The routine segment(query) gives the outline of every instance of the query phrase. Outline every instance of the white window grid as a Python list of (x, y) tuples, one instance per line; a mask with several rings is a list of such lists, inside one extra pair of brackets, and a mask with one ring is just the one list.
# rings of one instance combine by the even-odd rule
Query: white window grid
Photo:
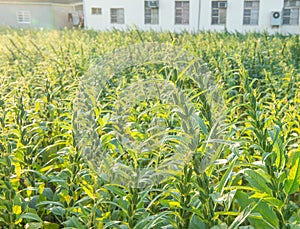
[(31, 22), (31, 15), (30, 11), (25, 11), (21, 10), (23, 11), (18, 11), (16, 17), (17, 15), (17, 23), (24, 24), (30, 24)]
[(284, 0), (284, 7), (300, 7), (300, 0)]
[(102, 13), (102, 8), (96, 7), (92, 7), (91, 10), (91, 14), (94, 15), (101, 15)]
[(145, 14), (144, 23), (147, 24), (159, 24), (159, 8), (153, 8), (149, 7), (149, 1), (145, 1)]
[(295, 8), (297, 7), (293, 8), (284, 8), (283, 11), (283, 16), (282, 21), (283, 25), (298, 25), (299, 23), (299, 8)]
[(259, 23), (259, 4), (260, 2), (256, 0), (257, 1), (250, 1), (246, 0), (248, 1), (244, 1), (244, 6), (243, 23), (245, 25), (258, 25)]
[(189, 13), (190, 3), (189, 1), (175, 1), (175, 24), (179, 24), (188, 25), (189, 23), (190, 11)]
[(111, 15), (111, 24), (123, 24), (125, 23), (124, 8), (112, 8), (110, 9)]
[(226, 2), (227, 4), (227, 1), (212, 1), (211, 22), (211, 24), (214, 25), (222, 25), (226, 24), (227, 12), (227, 8), (219, 8), (220, 2)]

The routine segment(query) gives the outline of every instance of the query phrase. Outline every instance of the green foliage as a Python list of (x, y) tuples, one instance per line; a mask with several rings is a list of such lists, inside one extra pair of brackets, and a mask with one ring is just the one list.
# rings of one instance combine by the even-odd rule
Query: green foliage
[[(185, 229), (192, 228), (300, 228), (300, 147), (299, 143), (300, 129), (300, 92), (299, 37), (261, 34), (240, 34), (216, 33), (182, 34), (143, 32), (137, 30), (102, 32), (67, 30), (63, 31), (3, 30), (0, 35), (0, 184), (0, 228), (180, 228)], [(226, 106), (223, 140), (218, 142), (218, 147), (212, 147), (210, 142), (213, 125), (213, 113), (203, 90), (183, 73), (164, 68), (158, 64), (138, 66), (122, 70), (109, 82), (109, 86), (93, 107), (100, 142), (104, 149), (127, 165), (138, 166), (153, 166), (172, 155), (178, 145), (182, 145), (183, 153), (192, 153), (192, 157), (181, 170), (157, 184), (135, 188), (125, 184), (114, 184), (97, 173), (77, 147), (74, 135), (73, 116), (73, 104), (80, 81), (88, 69), (91, 62), (106, 53), (139, 42), (159, 42), (180, 47), (203, 60), (207, 65), (217, 83), (221, 85)], [(122, 94), (117, 94), (134, 80), (155, 79), (158, 83), (168, 75), (175, 88), (172, 100), (178, 105), (174, 107), (162, 103), (158, 100), (139, 101), (128, 117), (121, 117), (128, 125), (126, 134), (136, 141), (146, 141), (156, 130), (151, 129), (151, 121), (163, 122), (171, 134), (166, 141), (151, 153), (140, 153), (121, 144), (111, 130), (118, 127), (118, 123), (111, 118), (116, 104), (122, 105)], [(195, 110), (198, 115), (196, 124), (190, 117)], [(158, 135), (150, 140), (159, 142)]]

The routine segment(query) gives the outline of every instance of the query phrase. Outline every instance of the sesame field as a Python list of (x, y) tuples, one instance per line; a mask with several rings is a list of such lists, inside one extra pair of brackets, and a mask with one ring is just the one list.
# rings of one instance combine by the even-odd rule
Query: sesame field
[(300, 37), (295, 35), (288, 36), (261, 34), (218, 33), (202, 32), (196, 34), (160, 32), (144, 32), (134, 29), (101, 32), (78, 30), (64, 30), (60, 31), (0, 29), (0, 228), (53, 229), (64, 228), (161, 229), (300, 229)]

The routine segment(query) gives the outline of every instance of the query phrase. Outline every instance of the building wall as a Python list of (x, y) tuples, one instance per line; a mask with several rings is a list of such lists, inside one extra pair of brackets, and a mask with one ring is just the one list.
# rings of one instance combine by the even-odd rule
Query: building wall
[[(0, 26), (9, 26), (15, 28), (44, 28), (53, 29), (72, 28), (73, 25), (71, 21), (68, 21), (68, 13), (74, 11), (74, 7), (70, 5), (70, 6), (65, 5), (53, 4), (54, 5), (48, 4), (17, 4), (0, 3)], [(17, 23), (17, 11), (29, 11), (31, 15), (31, 23)]]
[[(178, 31), (187, 30), (191, 31), (193, 30), (197, 30), (198, 24), (198, 8), (199, 4), (198, 0), (190, 0), (190, 25), (175, 25), (175, 1), (169, 0), (160, 0), (159, 5), (159, 25), (144, 25), (144, 1), (142, 0), (99, 0), (86, 0), (84, 8), (85, 8), (85, 17), (86, 25), (91, 29), (98, 29), (103, 30), (115, 28), (121, 29), (125, 29), (129, 26), (136, 26), (142, 29), (167, 30)], [(125, 24), (110, 24), (110, 8), (124, 8), (125, 14)], [(102, 15), (91, 15), (91, 7), (97, 7), (102, 8)]]
[[(270, 33), (300, 33), (300, 29), (299, 25), (282, 25), (278, 27), (272, 27), (270, 23), (271, 15), (271, 11), (281, 11), (285, 0), (260, 0), (259, 21), (259, 25), (243, 25), (243, 14), (244, 0), (228, 0), (227, 15), (226, 25), (211, 25), (211, 0), (190, 0), (190, 25), (175, 25), (175, 0), (159, 0), (159, 25), (144, 25), (144, 0), (85, 0), (84, 3), (85, 19), (86, 27), (90, 29), (105, 30), (114, 28), (123, 29), (134, 25), (142, 29), (151, 29), (159, 31), (163, 30), (176, 31), (188, 30), (192, 32), (201, 30), (220, 31), (224, 30), (225, 28), (229, 31), (233, 32), (237, 31), (242, 32), (261, 32), (266, 31)], [(110, 24), (110, 8), (124, 8), (125, 12), (125, 25), (114, 24)], [(98, 7), (102, 9), (102, 15), (91, 15), (91, 7)]]
[[(22, 4), (6, 4), (0, 3), (0, 25), (4, 26), (8, 26), (17, 28), (38, 27), (45, 27), (47, 28), (52, 27), (52, 17), (50, 9), (49, 11), (49, 6), (32, 5)], [(31, 15), (31, 23), (29, 24), (18, 23), (17, 20), (17, 12), (19, 11), (30, 11)]]
[(71, 28), (73, 27), (73, 23), (68, 18), (68, 14), (74, 11), (74, 7), (72, 6), (59, 5), (55, 5), (53, 4), (51, 8), (52, 12), (54, 27), (54, 28), (59, 29), (67, 28)]

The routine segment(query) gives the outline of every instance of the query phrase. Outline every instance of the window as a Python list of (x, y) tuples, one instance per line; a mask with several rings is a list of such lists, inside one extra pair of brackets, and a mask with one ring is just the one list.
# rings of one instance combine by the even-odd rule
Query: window
[(284, 7), (300, 7), (300, 0), (284, 0)]
[(283, 21), (282, 21), (284, 25), (298, 25), (299, 23), (299, 8), (284, 8), (283, 11)]
[(222, 25), (226, 24), (227, 5), (227, 1), (212, 1), (212, 9), (211, 24), (214, 25)]
[(259, 15), (259, 1), (248, 1), (248, 0), (244, 2), (244, 7), (243, 24), (246, 25), (258, 25)]
[(124, 8), (111, 8), (111, 23), (114, 24), (123, 24), (125, 23), (124, 16)]
[(297, 8), (297, 5), (299, 5), (300, 1), (297, 2), (292, 0), (286, 0), (284, 1), (283, 18), (283, 22), (282, 20), (283, 25), (298, 25), (299, 23), (299, 6)]
[(145, 18), (144, 20), (145, 24), (159, 24), (159, 10), (160, 9), (156, 8), (149, 7), (149, 1), (145, 1)]
[(91, 9), (91, 14), (94, 15), (101, 15), (102, 14), (102, 10), (103, 9), (94, 7), (92, 8)]
[(30, 24), (31, 22), (31, 13), (28, 11), (18, 11), (17, 14), (17, 23), (26, 24)]
[(175, 24), (189, 24), (189, 1), (176, 1), (175, 4)]

